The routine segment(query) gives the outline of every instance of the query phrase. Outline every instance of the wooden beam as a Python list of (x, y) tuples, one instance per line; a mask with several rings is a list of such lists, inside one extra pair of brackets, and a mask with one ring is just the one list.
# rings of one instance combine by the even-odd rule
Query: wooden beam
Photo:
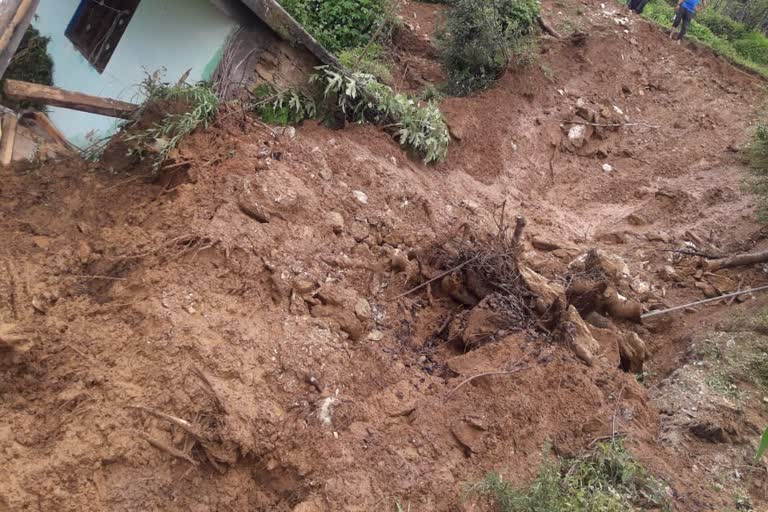
[(70, 109), (117, 118), (129, 119), (139, 107), (138, 105), (113, 99), (94, 96), (66, 90), (54, 87), (7, 79), (4, 89), (6, 95), (12, 99), (32, 101), (42, 104)]
[(16, 10), (13, 17), (8, 25), (5, 29), (0, 37), (0, 52), (3, 52), (8, 46), (16, 30), (22, 23), (26, 17), (33, 3), (32, 0), (22, 0)]
[(18, 118), (14, 115), (5, 115), (2, 120), (2, 139), (0, 142), (0, 164), (7, 166), (11, 164), (13, 157), (13, 152), (15, 141)]

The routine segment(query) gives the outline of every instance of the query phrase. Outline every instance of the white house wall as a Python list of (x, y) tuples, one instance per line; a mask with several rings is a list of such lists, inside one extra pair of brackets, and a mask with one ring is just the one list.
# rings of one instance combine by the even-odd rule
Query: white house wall
[[(44, 35), (51, 38), (48, 50), (54, 62), (54, 84), (59, 87), (85, 93), (137, 102), (141, 101), (138, 85), (147, 74), (165, 68), (168, 81), (175, 81), (188, 69), (192, 69), (188, 80), (192, 82), (210, 78), (220, 59), (222, 49), (228, 37), (237, 26), (237, 22), (223, 13), (207, 0), (142, 0), (103, 73), (99, 74), (66, 37), (65, 31), (80, 2), (79, 0), (41, 0), (33, 25)], [(114, 133), (119, 122), (112, 118), (51, 107), (49, 116), (56, 125), (74, 144), (83, 147), (98, 139)]]

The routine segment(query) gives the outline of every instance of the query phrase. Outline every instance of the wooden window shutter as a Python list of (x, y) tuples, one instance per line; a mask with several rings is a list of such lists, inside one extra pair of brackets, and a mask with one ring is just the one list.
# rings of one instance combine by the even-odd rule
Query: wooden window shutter
[(104, 71), (141, 0), (82, 0), (66, 30), (66, 35), (78, 50), (100, 73)]

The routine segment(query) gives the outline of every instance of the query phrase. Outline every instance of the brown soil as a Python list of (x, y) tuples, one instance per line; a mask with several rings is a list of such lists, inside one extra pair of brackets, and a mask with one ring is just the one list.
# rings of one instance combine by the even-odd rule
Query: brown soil
[[(311, 122), (299, 128), (295, 139), (274, 136), (259, 124), (232, 115), (183, 142), (177, 158), (192, 163), (152, 175), (145, 164), (129, 169), (117, 151), (98, 165), (72, 160), (4, 172), (0, 185), (0, 323), (29, 334), (31, 343), (0, 354), (0, 457), (6, 478), (0, 481), (0, 510), (193, 510), (348, 511), (391, 510), (397, 499), (419, 511), (483, 510), (460, 499), (463, 484), (494, 470), (520, 485), (534, 477), (548, 441), (558, 455), (578, 455), (598, 438), (622, 431), (633, 454), (668, 485), (677, 511), (721, 510), (733, 505), (731, 489), (713, 486), (714, 476), (699, 469), (696, 454), (715, 452), (708, 440), (688, 438), (684, 453), (661, 442), (667, 425), (645, 387), (621, 369), (616, 337), (634, 331), (649, 343), (651, 383), (663, 390), (666, 378), (687, 361), (692, 332), (705, 332), (744, 305), (706, 307), (638, 325), (624, 320), (591, 329), (601, 348), (592, 366), (585, 365), (566, 344), (526, 332), (507, 333), (466, 353), (435, 335), (461, 304), (435, 287), (392, 300), (421, 282), (418, 262), (435, 243), (457, 237), (464, 223), (480, 236), (496, 233), (499, 209), (528, 218), (522, 262), (552, 280), (564, 276), (572, 259), (593, 247), (624, 257), (630, 272), (629, 293), (650, 309), (701, 299), (706, 286), (724, 288), (765, 284), (761, 269), (737, 269), (697, 276), (696, 259), (668, 252), (695, 240), (701, 250), (731, 252), (766, 245), (752, 214), (752, 198), (740, 188), (746, 169), (731, 149), (744, 143), (764, 84), (698, 47), (672, 45), (659, 30), (634, 17), (623, 27), (595, 1), (583, 2), (578, 22), (590, 34), (581, 45), (544, 38), (538, 64), (510, 71), (493, 89), (471, 97), (442, 102), (455, 138), (447, 161), (431, 168), (411, 159), (379, 128), (355, 125), (336, 132)], [(567, 129), (582, 102), (606, 119), (645, 124), (599, 129), (581, 149), (567, 148)], [(414, 46), (435, 28), (438, 6), (407, 2), (403, 17), (421, 20), (405, 44)], [(757, 511), (768, 505), (762, 470), (743, 473)], [(421, 80), (435, 80), (426, 48), (410, 67)], [(530, 368), (513, 374), (482, 377), (455, 389), (473, 374), (511, 369), (517, 363)], [(531, 246), (534, 237), (556, 241), (560, 249), (545, 252)], [(764, 407), (749, 405), (751, 423), (768, 422)], [(545, 1), (545, 17), (557, 19), (559, 7)], [(156, 412), (190, 421), (193, 428), (176, 425)], [(736, 464), (747, 465), (750, 451), (745, 449)], [(666, 265), (675, 266), (676, 279), (663, 274)]]

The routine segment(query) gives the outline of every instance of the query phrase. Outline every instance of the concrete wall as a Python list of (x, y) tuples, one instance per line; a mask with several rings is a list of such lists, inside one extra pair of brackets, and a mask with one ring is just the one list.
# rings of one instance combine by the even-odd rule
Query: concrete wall
[[(192, 82), (211, 77), (221, 57), (222, 49), (228, 37), (238, 26), (238, 22), (226, 15), (208, 0), (142, 0), (128, 27), (104, 72), (100, 75), (65, 36), (65, 31), (81, 0), (41, 0), (33, 24), (42, 34), (51, 38), (48, 49), (54, 61), (54, 82), (56, 86), (85, 93), (138, 102), (142, 101), (137, 86), (147, 74), (165, 68), (168, 81), (176, 81), (187, 69), (193, 68), (188, 80)], [(113, 134), (118, 122), (111, 118), (52, 107), (49, 115), (59, 129), (77, 146), (87, 146), (91, 141)]]

